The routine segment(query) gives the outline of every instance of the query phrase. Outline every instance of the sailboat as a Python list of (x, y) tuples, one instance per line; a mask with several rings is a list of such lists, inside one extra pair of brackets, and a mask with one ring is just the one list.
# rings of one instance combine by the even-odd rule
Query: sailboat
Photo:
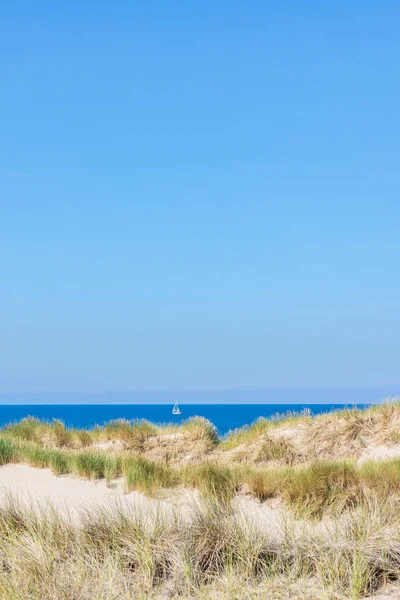
[(174, 405), (172, 412), (173, 415), (178, 415), (182, 414), (181, 409), (180, 411), (177, 401)]

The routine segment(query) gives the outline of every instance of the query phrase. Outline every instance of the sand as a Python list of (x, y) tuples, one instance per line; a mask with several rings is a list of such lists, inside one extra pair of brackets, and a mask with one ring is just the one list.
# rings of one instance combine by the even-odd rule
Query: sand
[(116, 507), (127, 512), (140, 510), (150, 514), (153, 510), (169, 512), (173, 509), (172, 503), (154, 500), (136, 492), (125, 493), (123, 479), (114, 481), (111, 488), (107, 488), (105, 480), (91, 481), (68, 475), (57, 477), (48, 469), (39, 469), (23, 464), (8, 464), (0, 468), (0, 503), (5, 501), (10, 494), (28, 504), (33, 506), (50, 505), (60, 510), (62, 514), (77, 519), (84, 509), (99, 507), (109, 508)]
[(400, 585), (395, 583), (387, 585), (384, 589), (380, 590), (371, 596), (369, 596), (370, 600), (400, 600)]
[[(82, 514), (82, 509), (86, 510), (98, 507), (122, 510), (128, 512), (140, 512), (150, 519), (157, 513), (172, 517), (178, 513), (180, 518), (190, 520), (191, 510), (200, 497), (197, 491), (181, 489), (166, 493), (162, 499), (153, 499), (135, 491), (126, 493), (123, 479), (115, 480), (111, 488), (107, 487), (104, 479), (93, 481), (69, 475), (56, 477), (50, 469), (39, 469), (23, 464), (8, 464), (0, 468), (0, 504), (6, 501), (10, 494), (27, 504), (38, 507), (48, 505), (60, 510), (63, 515), (78, 520)], [(284, 512), (278, 503), (261, 503), (250, 496), (237, 496), (234, 501), (234, 511), (239, 519), (244, 519), (258, 529), (267, 530), (272, 538), (278, 539), (282, 536), (284, 529)]]
[[(190, 517), (190, 508), (197, 499), (197, 493), (181, 489), (164, 500), (156, 500), (135, 492), (125, 493), (123, 479), (116, 480), (111, 488), (107, 487), (104, 480), (90, 481), (69, 475), (57, 477), (48, 469), (39, 469), (22, 464), (8, 464), (0, 468), (0, 504), (6, 501), (10, 494), (32, 506), (44, 506), (49, 505), (61, 511), (64, 516), (72, 517), (74, 521), (79, 521), (84, 509), (99, 507), (138, 512), (142, 512), (151, 522), (156, 513), (164, 512), (165, 516), (174, 515), (178, 509), (180, 517), (184, 507), (187, 511), (186, 516)], [(261, 503), (248, 496), (237, 496), (234, 501), (234, 509), (238, 517), (251, 522), (257, 528), (268, 531), (270, 537), (279, 540), (284, 533), (285, 511), (279, 501)], [(400, 586), (392, 583), (369, 598), (376, 600), (391, 600), (400, 599)], [(317, 526), (298, 519), (297, 527), (309, 529), (316, 526), (322, 535), (329, 536), (329, 521), (322, 522)]]
[(361, 464), (369, 460), (383, 460), (393, 458), (400, 458), (400, 447), (398, 444), (390, 447), (384, 445), (368, 446), (359, 458), (357, 463)]

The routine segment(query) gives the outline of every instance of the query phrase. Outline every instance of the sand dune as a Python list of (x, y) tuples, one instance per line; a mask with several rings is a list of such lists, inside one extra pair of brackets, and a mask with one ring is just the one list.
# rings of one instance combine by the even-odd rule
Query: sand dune
[(56, 477), (50, 469), (39, 469), (22, 464), (8, 464), (0, 468), (0, 488), (2, 492), (0, 498), (7, 498), (10, 493), (25, 502), (34, 505), (48, 504), (75, 518), (84, 510), (97, 506), (106, 507), (117, 507), (123, 510), (143, 510), (147, 511), (156, 510), (170, 511), (173, 505), (167, 502), (154, 500), (136, 492), (125, 493), (123, 479), (116, 480), (109, 489), (106, 485), (105, 480), (91, 481), (71, 476), (72, 475)]

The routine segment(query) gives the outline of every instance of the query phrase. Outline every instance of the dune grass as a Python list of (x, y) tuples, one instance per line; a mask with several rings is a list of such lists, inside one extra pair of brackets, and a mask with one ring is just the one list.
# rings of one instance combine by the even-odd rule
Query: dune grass
[(93, 440), (92, 441), (92, 436), (90, 432), (86, 430), (82, 429), (74, 429), (72, 433), (73, 439), (74, 437), (77, 441), (78, 447), (83, 448), (85, 448), (91, 445)]
[(221, 445), (223, 449), (228, 450), (244, 444), (250, 443), (267, 433), (276, 427), (276, 423), (271, 419), (260, 417), (255, 422), (250, 425), (246, 425), (242, 427), (229, 432)]
[(49, 465), (52, 470), (56, 476), (60, 476), (72, 472), (70, 456), (58, 450), (51, 450), (49, 460)]
[(111, 440), (116, 439), (121, 440), (127, 444), (129, 448), (138, 449), (142, 449), (144, 444), (149, 437), (157, 435), (157, 430), (156, 426), (146, 420), (138, 420), (130, 421), (123, 419), (108, 422), (103, 428), (98, 428), (98, 435), (99, 439)]
[(72, 438), (73, 436), (71, 430), (67, 429), (62, 421), (57, 419), (53, 421), (52, 430), (55, 442), (58, 447), (67, 447), (72, 445)]
[(126, 486), (128, 491), (136, 490), (151, 496), (166, 488), (173, 488), (180, 482), (175, 471), (167, 465), (160, 464), (140, 456), (132, 458), (128, 458), (122, 461), (122, 471), (126, 481)]
[(59, 476), (69, 473), (73, 470), (69, 454), (58, 449), (53, 449), (43, 448), (31, 442), (23, 442), (18, 445), (15, 454), (15, 459), (37, 468), (51, 468), (55, 475)]
[(120, 457), (116, 456), (107, 456), (105, 461), (104, 470), (104, 476), (106, 480), (107, 486), (110, 486), (113, 480), (120, 476), (122, 473), (122, 461)]
[(240, 485), (240, 481), (237, 469), (215, 462), (209, 461), (200, 465), (183, 467), (178, 471), (180, 482), (185, 486), (198, 489), (203, 495), (215, 497), (221, 502), (230, 501), (238, 491)]
[(291, 427), (306, 422), (310, 422), (313, 418), (308, 410), (304, 410), (297, 413), (289, 412), (274, 415), (269, 418), (261, 417), (249, 425), (244, 426), (235, 430), (229, 432), (225, 437), (221, 444), (221, 449), (229, 450), (237, 447), (243, 444), (249, 444), (258, 439), (263, 437), (275, 429), (285, 426)]
[(18, 440), (33, 442), (39, 442), (46, 427), (44, 423), (38, 419), (31, 417), (27, 417), (18, 422), (6, 425), (3, 429), (3, 433)]
[(151, 518), (141, 511), (122, 512), (116, 508), (90, 508), (81, 514), (78, 527), (49, 506), (38, 509), (25, 504), (12, 495), (0, 502), (0, 553), (3, 563), (0, 585), (0, 600), (59, 600), (63, 598), (85, 600), (115, 598), (119, 600), (177, 598), (232, 600), (322, 600), (337, 598), (361, 599), (377, 590), (388, 581), (397, 578), (400, 571), (400, 519), (397, 500), (388, 498), (384, 503), (371, 500), (369, 505), (352, 512), (344, 519), (332, 523), (323, 535), (316, 526), (302, 527), (292, 518), (288, 518), (278, 538), (269, 527), (255, 528), (251, 520), (238, 517), (227, 504), (207, 499), (193, 506), (189, 518), (181, 519), (179, 511), (168, 516), (156, 509)]
[[(364, 409), (355, 407), (321, 414), (313, 417), (306, 411), (277, 414), (269, 418), (261, 417), (252, 424), (230, 432), (222, 439), (218, 437), (217, 430), (211, 422), (202, 417), (192, 417), (178, 425), (174, 424), (155, 425), (143, 419), (130, 421), (123, 419), (111, 421), (102, 426), (97, 426), (90, 430), (69, 429), (59, 420), (48, 422), (29, 417), (8, 425), (0, 430), (1, 434), (14, 439), (39, 443), (50, 446), (80, 448), (88, 447), (97, 441), (122, 440), (129, 448), (142, 451), (147, 440), (171, 433), (178, 433), (186, 439), (192, 441), (206, 442), (210, 448), (218, 448), (222, 450), (233, 450), (243, 445), (248, 446), (257, 441), (265, 441), (263, 450), (266, 461), (285, 458), (288, 452), (282, 440), (276, 441), (276, 432), (283, 429), (291, 431), (301, 426), (304, 433), (305, 450), (309, 452), (310, 456), (318, 454), (318, 449), (334, 449), (336, 452), (341, 445), (349, 444), (361, 436), (373, 435), (382, 443), (398, 443), (400, 439), (400, 402), (392, 401), (387, 403)], [(285, 442), (290, 446), (290, 434)], [(294, 450), (293, 445), (289, 450)]]
[(216, 428), (209, 420), (199, 416), (194, 416), (183, 422), (179, 427), (179, 431), (191, 440), (208, 442), (212, 447), (218, 444), (219, 440)]
[[(221, 444), (218, 439), (215, 427), (205, 419), (194, 417), (179, 425), (156, 426), (146, 421), (114, 421), (89, 431), (66, 428), (61, 421), (45, 422), (29, 417), (20, 422), (8, 425), (0, 431), (0, 464), (11, 462), (23, 462), (39, 468), (51, 468), (56, 475), (71, 473), (93, 479), (105, 478), (108, 486), (116, 477), (125, 476), (127, 488), (156, 496), (157, 489), (173, 488), (179, 486), (198, 489), (201, 493), (222, 500), (232, 498), (237, 492), (249, 492), (262, 501), (272, 498), (280, 499), (298, 513), (318, 519), (327, 511), (340, 513), (365, 501), (365, 492), (372, 491), (382, 498), (390, 494), (400, 492), (400, 461), (395, 459), (378, 463), (370, 462), (357, 466), (355, 458), (332, 460), (331, 449), (350, 448), (363, 435), (375, 435), (387, 440), (393, 439), (396, 427), (400, 428), (400, 404), (394, 403), (364, 410), (348, 409), (311, 418), (308, 414), (288, 415), (273, 419), (260, 419), (251, 426), (232, 434)], [(179, 444), (189, 453), (185, 460), (168, 461), (168, 452), (157, 453), (157, 444)], [(93, 445), (93, 441), (121, 439), (127, 442), (128, 450), (107, 452)], [(277, 436), (273, 433), (283, 426), (289, 431), (299, 424), (304, 435), (303, 446), (294, 444), (289, 436)], [(238, 453), (224, 453), (227, 448), (237, 448), (239, 444), (251, 444), (258, 439), (251, 456), (237, 463)], [(150, 446), (155, 452), (147, 457), (143, 449), (150, 438), (154, 438)], [(179, 437), (159, 437), (165, 433), (180, 433)], [(194, 462), (189, 461), (193, 447), (195, 458)]]
[(282, 481), (279, 492), (288, 506), (295, 508), (299, 515), (313, 517), (321, 517), (325, 510), (332, 508), (339, 513), (348, 508), (357, 505), (362, 499), (362, 488), (360, 475), (354, 464), (347, 462), (334, 462), (322, 463), (318, 462), (305, 469), (291, 470), (289, 475)]
[(301, 468), (292, 467), (258, 468), (247, 465), (229, 465), (210, 460), (201, 464), (175, 467), (149, 460), (142, 456), (130, 457), (106, 454), (102, 452), (84, 449), (72, 452), (68, 450), (42, 448), (31, 442), (14, 442), (6, 438), (0, 438), (0, 464), (11, 462), (24, 462), (37, 468), (51, 468), (57, 476), (71, 473), (90, 479), (105, 479), (108, 486), (117, 476), (125, 477), (127, 491), (135, 490), (151, 496), (157, 495), (158, 491), (174, 488), (178, 486), (198, 489), (202, 495), (213, 497), (222, 502), (230, 501), (240, 490), (249, 492), (261, 501), (273, 498), (279, 498), (298, 515), (310, 518), (321, 518), (327, 511), (333, 514), (339, 514), (365, 502), (369, 493), (373, 493), (382, 500), (391, 495), (400, 493), (400, 459), (390, 459), (379, 462), (369, 461), (359, 466), (353, 461), (317, 461)]
[(245, 485), (247, 490), (259, 500), (264, 501), (273, 498), (277, 498), (281, 497), (286, 483), (290, 478), (292, 470), (287, 468), (261, 469), (257, 469), (253, 467), (246, 468), (242, 467), (239, 472), (240, 481)]
[(106, 454), (99, 452), (95, 452), (91, 450), (83, 450), (71, 456), (74, 472), (83, 477), (91, 479), (100, 479), (105, 477), (106, 465)]
[(47, 468), (50, 463), (51, 450), (42, 447), (32, 442), (19, 443), (18, 454), (19, 459), (21, 462), (25, 462), (31, 466), (39, 468)]
[(370, 461), (358, 466), (352, 461), (317, 461), (303, 468), (283, 468), (267, 469), (239, 468), (239, 480), (245, 484), (254, 496), (263, 501), (269, 498), (279, 498), (299, 515), (311, 518), (315, 517), (320, 518), (327, 511), (339, 514), (350, 508), (363, 504), (367, 501), (368, 495), (371, 491), (382, 501), (390, 495), (400, 493), (400, 459), (389, 459), (379, 462)]
[(0, 465), (4, 465), (8, 463), (12, 462), (16, 459), (18, 454), (16, 444), (12, 440), (6, 439), (0, 439)]

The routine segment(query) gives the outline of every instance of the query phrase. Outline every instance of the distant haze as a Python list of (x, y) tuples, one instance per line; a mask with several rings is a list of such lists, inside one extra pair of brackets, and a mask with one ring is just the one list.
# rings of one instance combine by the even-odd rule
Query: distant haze
[(16, 393), (0, 394), (0, 404), (145, 404), (161, 404), (178, 402), (182, 404), (228, 404), (232, 403), (249, 404), (339, 404), (362, 404), (375, 403), (400, 395), (400, 385), (375, 388), (363, 389), (358, 388), (348, 389), (287, 389), (204, 391), (170, 391), (118, 392), (96, 393), (68, 392)]

